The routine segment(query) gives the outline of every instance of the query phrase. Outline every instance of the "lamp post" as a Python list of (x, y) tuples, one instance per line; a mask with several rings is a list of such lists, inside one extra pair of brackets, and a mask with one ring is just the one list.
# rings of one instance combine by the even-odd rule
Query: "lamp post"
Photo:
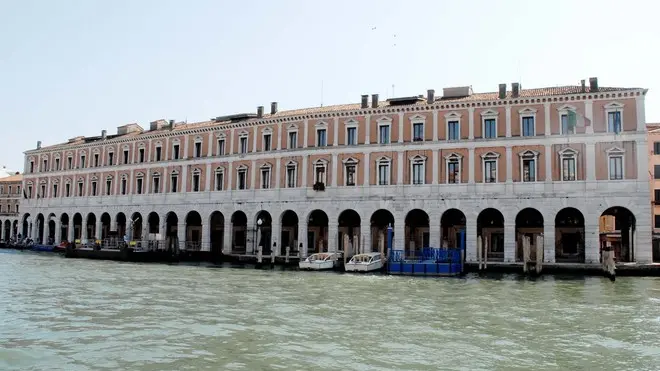
[(264, 252), (261, 248), (261, 246), (260, 245), (262, 236), (261, 238), (262, 233), (261, 228), (262, 228), (263, 220), (260, 218), (258, 218), (257, 223), (257, 237), (255, 243), (258, 250), (259, 251), (260, 251), (262, 255)]

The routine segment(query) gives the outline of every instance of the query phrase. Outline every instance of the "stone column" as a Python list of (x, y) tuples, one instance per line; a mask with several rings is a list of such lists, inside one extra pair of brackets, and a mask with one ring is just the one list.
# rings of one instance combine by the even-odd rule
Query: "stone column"
[(330, 219), (328, 226), (328, 252), (337, 252), (338, 250), (338, 222), (331, 220)]
[(222, 254), (228, 254), (232, 253), (232, 230), (231, 215), (224, 217), (223, 245), (222, 250)]
[(87, 227), (87, 222), (86, 217), (83, 217), (83, 219), (81, 225), (81, 240), (85, 240), (89, 238), (88, 236)]
[(204, 223), (204, 221), (202, 221), (202, 237), (200, 251), (210, 251), (211, 240), (211, 236), (210, 223), (208, 222)]
[(652, 230), (649, 218), (649, 222), (644, 222), (638, 218), (636, 227), (631, 237), (634, 244), (634, 260), (638, 263), (652, 263), (653, 259), (652, 252)]
[[(117, 231), (117, 227), (116, 214), (111, 214), (110, 217), (110, 223), (109, 230), (112, 231)], [(119, 236), (122, 237), (124, 236)]]
[[(395, 219), (394, 234), (392, 250), (405, 251), (405, 217), (401, 216), (396, 216), (395, 214)], [(385, 249), (387, 252), (387, 233), (385, 236)]]
[(599, 263), (600, 258), (599, 225), (596, 221), (596, 223), (585, 223), (585, 263)]
[[(69, 243), (73, 243), (75, 238), (75, 229), (73, 223), (73, 218), (72, 216), (69, 220), (69, 222), (67, 232), (67, 239)], [(119, 236), (122, 237), (123, 239), (123, 236)]]
[(177, 226), (177, 231), (178, 247), (180, 250), (184, 250), (186, 248), (185, 244), (186, 238), (186, 224), (184, 223), (179, 222)]
[[(274, 249), (273, 251), (272, 253), (277, 256), (283, 255), (281, 254), (282, 246), (282, 241), (280, 241), (281, 233), (281, 224), (279, 223), (273, 222), (271, 228), (271, 234), (270, 249)], [(276, 244), (274, 248), (273, 247), (274, 242)]]
[(544, 252), (544, 256), (543, 261), (547, 263), (554, 263), (555, 261), (556, 254), (555, 250), (556, 246), (556, 237), (555, 224), (546, 222), (544, 225), (543, 242)]
[(96, 222), (95, 227), (95, 236), (93, 236), (97, 239), (101, 239), (102, 237), (102, 223), (100, 219), (99, 218)]
[(55, 221), (55, 225), (54, 244), (58, 246), (61, 241), (61, 228), (62, 230), (61, 221), (58, 219), (56, 219)]
[(477, 234), (476, 219), (471, 218), (467, 217), (466, 220), (465, 236), (466, 242), (466, 249), (465, 253), (467, 262), (473, 262), (477, 261)]
[(365, 225), (360, 227), (360, 243), (359, 248), (360, 248), (359, 252), (362, 253), (366, 253), (371, 251), (372, 242), (371, 229), (369, 225)]
[[(430, 233), (429, 239), (430, 247), (434, 248), (438, 248), (442, 247), (441, 242), (441, 231), (440, 220), (433, 218), (429, 218), (429, 235)], [(437, 214), (440, 215), (442, 214)]]
[[(306, 220), (304, 221), (299, 221), (298, 226), (298, 239), (296, 248), (300, 251), (301, 258), (307, 258), (307, 233), (308, 225)], [(302, 243), (302, 248), (301, 246)]]
[(1, 225), (0, 226), (0, 241), (4, 241), (7, 237), (6, 235), (5, 237), (5, 231), (4, 224), (3, 224)]
[(516, 250), (516, 242), (515, 227), (515, 223), (505, 223), (504, 228), (504, 262), (515, 262)]

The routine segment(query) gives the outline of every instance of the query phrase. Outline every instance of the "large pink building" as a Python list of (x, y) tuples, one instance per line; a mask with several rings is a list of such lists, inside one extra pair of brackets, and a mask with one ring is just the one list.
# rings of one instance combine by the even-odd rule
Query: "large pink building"
[(287, 247), (304, 255), (316, 250), (342, 250), (347, 237), (360, 252), (381, 249), (384, 229), (390, 224), (395, 228), (394, 248), (412, 254), (422, 246), (455, 245), (459, 230), (466, 230), (467, 260), (475, 260), (477, 235), (488, 241), (489, 259), (509, 262), (521, 259), (520, 236), (543, 234), (546, 262), (596, 262), (599, 258), (599, 216), (613, 214), (626, 235), (618, 259), (643, 262), (652, 260), (647, 147), (645, 124), (645, 89), (600, 87), (594, 77), (585, 85), (524, 89), (518, 83), (501, 85), (494, 93), (474, 93), (470, 87), (445, 88), (441, 97), (431, 90), (424, 96), (379, 100), (377, 95), (363, 95), (360, 103), (282, 111), (274, 101), (267, 113), (260, 106), (256, 113), (225, 116), (196, 124), (159, 120), (150, 123), (148, 130), (134, 123), (118, 127), (116, 134), (73, 138), (64, 143), (38, 147), (25, 153), (24, 185), (28, 198), (22, 208), (23, 231), (40, 240), (106, 239), (113, 235), (124, 236), (131, 220), (135, 221), (132, 237), (137, 240), (161, 240), (187, 248), (229, 253), (254, 253), (256, 244), (272, 247), (275, 254), (284, 254)]

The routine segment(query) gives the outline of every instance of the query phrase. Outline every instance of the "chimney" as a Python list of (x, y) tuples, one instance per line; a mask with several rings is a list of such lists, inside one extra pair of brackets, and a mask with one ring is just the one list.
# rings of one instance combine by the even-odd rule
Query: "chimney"
[(372, 94), (372, 108), (378, 108), (379, 104), (379, 95), (377, 94)]
[(364, 109), (368, 108), (369, 104), (368, 103), (368, 95), (361, 95), (361, 108)]
[(499, 84), (499, 96), (498, 94), (499, 99), (505, 99), (506, 97), (506, 90), (507, 86), (504, 82), (504, 84)]
[(102, 130), (101, 135), (101, 139), (104, 140), (106, 139), (107, 134), (107, 130)]
[(273, 115), (277, 113), (278, 109), (278, 103), (276, 102), (272, 102), (271, 105), (271, 115)]
[(427, 92), (427, 104), (431, 104), (434, 103), (435, 98), (434, 97), (434, 93), (435, 93), (434, 89), (428, 89)]
[(590, 78), (589, 79), (590, 87), (590, 91), (593, 92), (597, 92), (598, 90), (598, 81), (597, 77), (592, 77)]
[(584, 79), (582, 79), (581, 82), (581, 93), (586, 93), (586, 84)]
[(520, 89), (520, 84), (516, 82), (515, 82), (513, 83), (512, 84), (512, 96), (513, 98), (517, 98), (519, 97)]
[(171, 119), (170, 121), (169, 119), (169, 127), (170, 131), (173, 130), (173, 129), (175, 125), (175, 120)]
[(37, 148), (35, 149), (41, 149), (41, 145), (42, 143), (41, 141), (37, 141)]
[(257, 116), (258, 118), (262, 118), (263, 117), (264, 107), (265, 106), (258, 106), (257, 109)]

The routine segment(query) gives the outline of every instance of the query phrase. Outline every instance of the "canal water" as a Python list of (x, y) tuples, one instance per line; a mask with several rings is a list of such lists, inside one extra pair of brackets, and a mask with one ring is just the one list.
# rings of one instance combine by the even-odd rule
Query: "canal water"
[(64, 259), (58, 256), (24, 252), (0, 251), (0, 370), (435, 370), (657, 370), (660, 366), (660, 280), (649, 278), (620, 278), (614, 283), (602, 278), (563, 278), (519, 279), (515, 276), (448, 278), (416, 278), (187, 266), (175, 266)]

